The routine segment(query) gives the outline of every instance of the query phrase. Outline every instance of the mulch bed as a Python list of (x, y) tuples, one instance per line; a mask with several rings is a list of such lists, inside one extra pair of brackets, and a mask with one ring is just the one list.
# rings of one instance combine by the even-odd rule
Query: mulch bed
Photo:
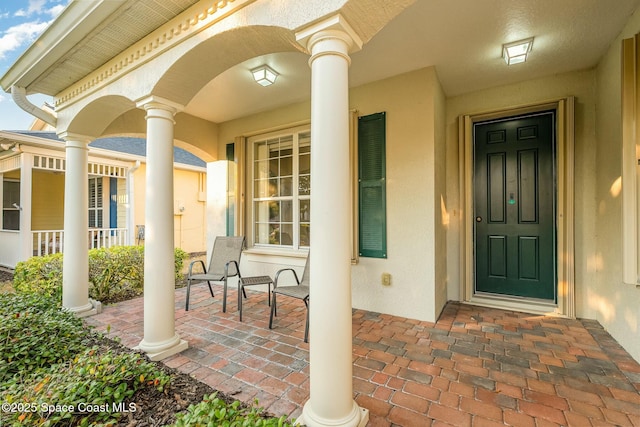
[[(160, 370), (171, 376), (171, 383), (162, 393), (151, 386), (139, 390), (129, 399), (125, 403), (126, 408), (131, 403), (135, 404), (135, 412), (123, 413), (116, 425), (132, 427), (161, 426), (174, 423), (176, 413), (186, 410), (190, 404), (199, 404), (205, 395), (210, 395), (216, 391), (210, 387), (183, 373), (158, 362), (153, 362)], [(102, 338), (95, 341), (95, 345), (103, 349), (110, 349), (117, 353), (133, 351), (108, 338)], [(217, 397), (227, 402), (232, 403), (234, 399), (218, 391)]]

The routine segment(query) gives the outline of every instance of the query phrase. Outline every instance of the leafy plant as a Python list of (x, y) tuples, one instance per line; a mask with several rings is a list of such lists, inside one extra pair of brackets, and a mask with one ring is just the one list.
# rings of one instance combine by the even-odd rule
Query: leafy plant
[(248, 407), (243, 405), (238, 401), (228, 403), (217, 397), (217, 393), (212, 394), (204, 397), (203, 401), (195, 405), (190, 405), (185, 412), (180, 413), (176, 415), (176, 423), (171, 426), (176, 427), (195, 427), (206, 426), (229, 427), (291, 427), (294, 425), (287, 421), (285, 415), (278, 418), (265, 416), (263, 409), (256, 406), (257, 400), (254, 405)]
[(38, 257), (33, 257), (26, 261), (17, 263), (14, 273), (14, 289), (19, 293), (38, 293), (47, 296), (54, 297), (58, 300), (61, 300), (62, 294), (62, 270), (63, 258), (61, 253)]
[(83, 322), (72, 313), (60, 310), (58, 302), (52, 297), (33, 294), (0, 294), (0, 384), (14, 376), (28, 374), (38, 369), (69, 360), (86, 347), (85, 338), (88, 334), (83, 328)]
[[(41, 371), (22, 382), (12, 382), (0, 395), (4, 403), (15, 404), (17, 411), (10, 413), (11, 421), (18, 422), (22, 425), (55, 425), (64, 420), (68, 422), (73, 417), (73, 424), (85, 425), (112, 421), (120, 417), (120, 409), (129, 407), (123, 404), (138, 390), (144, 387), (152, 387), (162, 392), (170, 381), (170, 377), (145, 360), (139, 353), (125, 353), (115, 354), (111, 349), (100, 355), (99, 349), (94, 347), (85, 351), (68, 362), (48, 371)], [(56, 408), (50, 408), (51, 402), (55, 402)], [(19, 411), (26, 406), (27, 410)]]
[[(144, 246), (115, 246), (110, 248), (93, 249), (89, 251), (89, 296), (104, 303), (115, 302), (141, 295), (143, 291), (144, 275)], [(40, 257), (33, 257), (26, 261), (17, 264), (14, 275), (14, 287), (17, 293), (36, 293), (54, 297), (61, 302), (62, 290), (62, 277), (63, 255), (59, 253)], [(177, 247), (174, 252), (175, 258), (174, 262), (175, 280), (179, 282), (182, 278), (182, 268), (188, 253)]]

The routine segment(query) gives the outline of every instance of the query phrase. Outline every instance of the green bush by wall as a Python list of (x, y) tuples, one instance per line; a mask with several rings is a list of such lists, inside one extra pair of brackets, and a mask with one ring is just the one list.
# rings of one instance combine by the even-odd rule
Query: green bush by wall
[[(144, 246), (117, 246), (109, 248), (89, 249), (89, 294), (90, 298), (106, 303), (115, 302), (141, 295), (143, 290), (144, 276)], [(62, 276), (63, 254), (54, 254), (40, 257), (33, 257), (26, 261), (17, 264), (14, 274), (14, 287), (18, 293), (36, 293), (53, 297), (61, 302), (62, 290)], [(179, 282), (182, 278), (182, 267), (187, 255), (182, 249), (176, 248), (174, 252), (175, 256), (175, 280)]]

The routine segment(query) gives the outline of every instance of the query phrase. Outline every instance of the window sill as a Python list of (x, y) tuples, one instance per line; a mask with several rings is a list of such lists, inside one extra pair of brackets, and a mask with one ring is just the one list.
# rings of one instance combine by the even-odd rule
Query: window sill
[(302, 259), (308, 257), (308, 250), (304, 249), (299, 249), (297, 250), (293, 249), (277, 248), (255, 247), (244, 249), (244, 253), (248, 255), (285, 257), (290, 258), (295, 258)]

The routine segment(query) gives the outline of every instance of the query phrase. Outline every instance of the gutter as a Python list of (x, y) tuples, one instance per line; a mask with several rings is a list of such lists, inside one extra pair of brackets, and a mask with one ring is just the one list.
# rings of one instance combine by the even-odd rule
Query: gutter
[(52, 126), (55, 128), (57, 123), (57, 117), (50, 112), (38, 107), (29, 101), (26, 96), (26, 90), (25, 88), (13, 85), (11, 89), (12, 98), (17, 105), (26, 112)]

